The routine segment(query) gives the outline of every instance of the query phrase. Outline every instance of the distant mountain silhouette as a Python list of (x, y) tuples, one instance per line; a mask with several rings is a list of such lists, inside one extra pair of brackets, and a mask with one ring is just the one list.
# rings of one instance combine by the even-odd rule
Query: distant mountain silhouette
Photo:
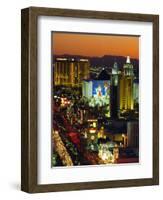
[[(53, 63), (55, 59), (55, 57), (59, 57), (74, 58), (78, 59), (83, 58), (89, 59), (90, 63), (92, 67), (102, 67), (109, 70), (113, 67), (114, 62), (117, 62), (119, 68), (121, 71), (125, 62), (126, 64), (126, 57), (122, 56), (109, 55), (105, 55), (101, 57), (96, 57), (98, 56), (93, 57), (77, 55), (73, 55), (66, 54), (62, 55), (57, 55), (53, 56)], [(139, 60), (137, 59), (130, 58), (131, 62), (132, 63), (134, 67), (134, 71), (135, 75), (138, 75), (139, 73)]]

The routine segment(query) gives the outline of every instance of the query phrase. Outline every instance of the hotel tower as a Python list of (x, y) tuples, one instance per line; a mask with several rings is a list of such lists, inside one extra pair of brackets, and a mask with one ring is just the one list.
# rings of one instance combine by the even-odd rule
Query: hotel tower
[(133, 66), (130, 61), (130, 57), (128, 55), (127, 58), (126, 62), (123, 67), (123, 69), (120, 80), (120, 112), (132, 110), (134, 109), (133, 91), (133, 83), (134, 77)]

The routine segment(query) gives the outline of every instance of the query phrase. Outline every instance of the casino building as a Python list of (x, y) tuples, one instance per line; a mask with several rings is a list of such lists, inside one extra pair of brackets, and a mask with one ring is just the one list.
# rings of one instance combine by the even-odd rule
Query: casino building
[(59, 58), (55, 58), (55, 61), (53, 69), (54, 77), (54, 85), (59, 85), (73, 87), (78, 87), (82, 86), (82, 80), (84, 79), (88, 79), (89, 77), (90, 66), (89, 61), (88, 59), (67, 58), (61, 58), (57, 57)]

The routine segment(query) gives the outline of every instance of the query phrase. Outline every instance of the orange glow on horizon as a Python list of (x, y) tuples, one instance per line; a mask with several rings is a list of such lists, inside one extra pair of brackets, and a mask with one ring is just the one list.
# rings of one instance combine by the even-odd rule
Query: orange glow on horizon
[(100, 57), (105, 55), (126, 56), (131, 56), (129, 57), (134, 58), (138, 59), (139, 57), (139, 36), (127, 36), (115, 35), (89, 34), (83, 33), (85, 34), (77, 33), (59, 33), (54, 32), (52, 36), (52, 51), (54, 55), (59, 55), (68, 54), (72, 55), (91, 56), (98, 56)]

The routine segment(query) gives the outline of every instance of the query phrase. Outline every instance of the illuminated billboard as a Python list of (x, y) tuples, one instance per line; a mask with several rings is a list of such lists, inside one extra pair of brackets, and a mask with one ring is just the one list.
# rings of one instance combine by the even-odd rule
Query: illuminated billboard
[(107, 115), (108, 116), (110, 116), (110, 81), (108, 80), (93, 80), (89, 81), (83, 81), (82, 88), (82, 96), (84, 96), (89, 102), (89, 106), (91, 107), (95, 107), (97, 105), (101, 107), (106, 105), (108, 110)]
[(108, 96), (110, 93), (110, 81), (98, 80), (93, 80), (92, 83), (93, 81), (93, 85), (92, 96), (100, 97), (104, 96)]
[(93, 80), (89, 81), (83, 81), (82, 90), (82, 95), (88, 98), (93, 97), (99, 97), (110, 96), (110, 81), (108, 80)]

